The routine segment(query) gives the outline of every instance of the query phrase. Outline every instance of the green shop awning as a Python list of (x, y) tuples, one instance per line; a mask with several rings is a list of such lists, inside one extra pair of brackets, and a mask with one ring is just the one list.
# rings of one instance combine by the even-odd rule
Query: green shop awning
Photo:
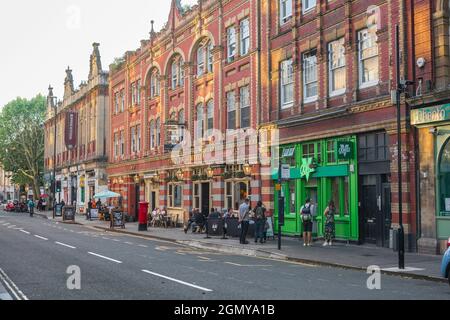
[[(349, 165), (333, 165), (331, 166), (325, 166), (316, 168), (315, 172), (311, 174), (311, 178), (334, 177), (344, 177), (349, 175)], [(301, 173), (300, 168), (291, 168), (291, 179), (301, 179)], [(278, 174), (277, 170), (273, 173), (272, 178), (274, 180), (278, 180)]]

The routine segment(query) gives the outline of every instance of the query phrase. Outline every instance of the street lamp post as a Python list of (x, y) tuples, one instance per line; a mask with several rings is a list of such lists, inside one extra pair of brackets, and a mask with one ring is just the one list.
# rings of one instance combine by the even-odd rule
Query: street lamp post
[(56, 154), (57, 150), (56, 146), (57, 132), (57, 97), (54, 97), (52, 93), (53, 89), (50, 85), (49, 87), (49, 91), (51, 95), (49, 95), (49, 99), (51, 99), (49, 102), (52, 106), (54, 110), (54, 138), (53, 145), (54, 143), (53, 162), (53, 192), (54, 196), (53, 203), (53, 219), (55, 219), (56, 215), (56, 195), (57, 191), (56, 172)]
[(396, 79), (397, 83), (396, 96), (397, 122), (397, 142), (398, 146), (397, 149), (398, 171), (398, 191), (399, 213), (398, 250), (399, 257), (398, 258), (398, 265), (399, 269), (405, 269), (405, 255), (404, 236), (403, 215), (402, 172), (402, 151), (401, 128), (401, 94), (406, 92), (408, 86), (414, 84), (414, 81), (401, 80), (400, 73), (400, 65), (401, 61), (400, 52), (400, 36), (399, 25), (396, 25)]

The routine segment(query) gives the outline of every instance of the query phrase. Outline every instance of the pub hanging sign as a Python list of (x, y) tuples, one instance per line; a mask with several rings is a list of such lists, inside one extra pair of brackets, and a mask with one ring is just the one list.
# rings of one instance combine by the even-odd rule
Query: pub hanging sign
[(339, 160), (350, 160), (353, 158), (354, 150), (354, 146), (352, 141), (338, 141), (337, 145), (338, 159)]
[(65, 118), (66, 116), (65, 123), (65, 144), (68, 150), (72, 150), (77, 146), (78, 132), (78, 115), (76, 112), (70, 111), (66, 113)]

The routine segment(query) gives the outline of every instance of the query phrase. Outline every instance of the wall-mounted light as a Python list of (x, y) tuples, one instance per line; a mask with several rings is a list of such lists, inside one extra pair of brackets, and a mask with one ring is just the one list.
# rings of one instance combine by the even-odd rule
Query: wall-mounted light
[(250, 176), (252, 172), (252, 168), (250, 164), (247, 162), (243, 167), (244, 174), (247, 176)]
[(140, 182), (140, 176), (139, 175), (135, 175), (134, 180), (135, 184), (139, 184)]
[(178, 180), (182, 181), (184, 178), (184, 172), (180, 169), (176, 174), (176, 175), (178, 179)]
[(207, 176), (210, 180), (211, 179), (214, 177), (214, 169), (210, 167), (206, 170)]

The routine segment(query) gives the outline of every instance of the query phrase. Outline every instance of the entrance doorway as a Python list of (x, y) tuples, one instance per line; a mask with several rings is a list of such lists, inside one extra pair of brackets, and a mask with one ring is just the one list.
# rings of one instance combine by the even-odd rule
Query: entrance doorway
[(138, 221), (139, 214), (139, 210), (140, 194), (140, 185), (136, 185), (135, 190), (135, 194), (134, 211), (135, 221)]
[(152, 191), (154, 192), (151, 192), (151, 196), (150, 201), (151, 201), (150, 205), (150, 209), (153, 211), (155, 208), (156, 210), (156, 192)]
[(201, 212), (204, 214), (209, 214), (210, 212), (211, 207), (210, 202), (210, 183), (202, 183), (201, 186)]
[(391, 211), (391, 189), (387, 175), (369, 175), (361, 177), (363, 181), (362, 181), (360, 201), (361, 237), (361, 242), (366, 243), (375, 244), (380, 247), (384, 246), (389, 247), (389, 241), (392, 218)]

